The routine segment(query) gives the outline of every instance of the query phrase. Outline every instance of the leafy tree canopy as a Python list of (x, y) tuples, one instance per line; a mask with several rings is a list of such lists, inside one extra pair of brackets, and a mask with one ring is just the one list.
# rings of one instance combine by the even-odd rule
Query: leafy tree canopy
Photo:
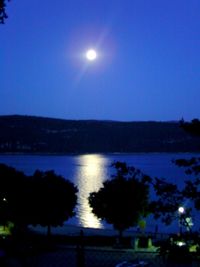
[[(6, 0), (2, 0), (0, 0), (0, 24), (4, 24), (5, 20), (6, 18), (7, 20), (8, 15), (7, 17), (6, 8)], [(7, 1), (11, 1), (9, 0), (7, 0)]]
[(148, 215), (149, 193), (149, 187), (148, 182), (150, 181), (150, 177), (144, 174), (138, 170), (133, 167), (128, 167), (125, 163), (119, 162), (115, 162), (112, 166), (116, 169), (116, 174), (112, 176), (112, 179), (104, 182), (102, 187), (98, 192), (94, 192), (90, 194), (89, 199), (89, 203), (92, 208), (93, 213), (99, 218), (104, 220), (108, 223), (113, 225), (115, 229), (119, 230), (120, 233), (126, 229), (132, 226), (136, 226), (141, 218), (142, 217)]
[(194, 119), (190, 122), (186, 122), (183, 120), (182, 119), (180, 123), (180, 127), (181, 127), (187, 132), (195, 136), (199, 136), (200, 138), (200, 120), (198, 119)]
[(155, 219), (161, 218), (162, 222), (168, 225), (177, 217), (178, 208), (183, 202), (183, 197), (182, 192), (178, 189), (177, 185), (172, 183), (168, 182), (164, 179), (155, 178), (155, 182), (154, 180), (153, 185), (156, 195), (157, 195), (157, 199), (151, 202), (150, 207), (150, 209), (153, 214)]
[(73, 183), (59, 175), (55, 174), (54, 171), (45, 171), (47, 172), (36, 171), (33, 176), (29, 177), (11, 167), (1, 164), (0, 165), (0, 180), (1, 184), (0, 189), (0, 223), (6, 223), (7, 221), (11, 221), (15, 223), (15, 225), (25, 226), (29, 224), (37, 225), (38, 224), (50, 227), (51, 225), (55, 226), (60, 225), (74, 215), (74, 211), (77, 201), (77, 195), (76, 197), (77, 189)]
[[(194, 177), (191, 182), (191, 179), (185, 181), (185, 187), (183, 191), (183, 195), (188, 198), (194, 202), (194, 205), (197, 210), (200, 210), (200, 176), (199, 178), (200, 170), (200, 158), (198, 157), (194, 157), (190, 159), (181, 159), (174, 161), (177, 166), (185, 168), (185, 173), (188, 175), (193, 175)], [(192, 135), (194, 135), (198, 137), (200, 137), (200, 120), (198, 119), (194, 119), (190, 122), (185, 122), (182, 120), (180, 124), (183, 129)]]
[[(179, 167), (184, 168), (187, 175), (193, 175), (193, 178), (185, 181), (185, 185), (183, 189), (179, 190), (176, 184), (170, 183), (165, 180), (156, 178), (153, 184), (157, 196), (157, 200), (151, 203), (151, 212), (154, 214), (155, 218), (161, 218), (166, 224), (170, 224), (177, 216), (178, 207), (182, 206), (182, 203), (187, 203), (190, 199), (194, 204), (194, 206), (192, 205), (186, 208), (184, 214), (184, 218), (192, 216), (191, 215), (192, 208), (197, 208), (195, 209), (200, 210), (200, 176), (199, 178), (200, 170), (200, 157), (193, 157), (189, 159), (178, 159), (172, 162)], [(200, 137), (200, 121), (197, 119), (195, 119), (190, 122), (186, 122), (183, 120), (180, 122), (180, 126), (188, 133), (197, 137)]]
[(68, 220), (70, 217), (74, 216), (74, 209), (76, 205), (77, 201), (77, 196), (76, 194), (78, 190), (73, 183), (59, 175), (55, 174), (54, 171), (48, 171), (44, 172), (40, 171), (36, 171), (32, 177), (33, 189), (34, 196), (33, 196), (31, 205), (35, 209), (33, 213), (33, 217), (32, 219), (34, 224), (40, 224), (44, 226), (51, 226), (49, 225), (55, 226), (62, 225), (64, 221)]
[(25, 222), (26, 213), (25, 212), (26, 208), (27, 192), (27, 183), (28, 181), (26, 176), (22, 172), (18, 171), (13, 168), (3, 164), (0, 164), (0, 204), (1, 202), (0, 209), (0, 218), (4, 218), (4, 222), (9, 220), (17, 222), (15, 223)]

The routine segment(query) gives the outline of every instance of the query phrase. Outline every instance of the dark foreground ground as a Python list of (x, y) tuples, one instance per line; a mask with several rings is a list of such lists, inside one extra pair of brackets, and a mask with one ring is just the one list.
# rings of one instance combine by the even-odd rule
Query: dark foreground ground
[(53, 251), (47, 252), (36, 255), (25, 257), (13, 257), (7, 258), (5, 262), (5, 266), (42, 267), (83, 267), (81, 266), (90, 267), (98, 267), (103, 266), (107, 267), (116, 266), (120, 262), (127, 261), (131, 261), (138, 258), (146, 261), (152, 264), (149, 266), (165, 266), (159, 262), (159, 258), (155, 255), (151, 253), (135, 253), (129, 250), (122, 250), (91, 248), (85, 248), (84, 255), (84, 259), (78, 258), (77, 256), (77, 252), (76, 248), (63, 247)]
[(102, 249), (92, 248), (85, 248), (84, 259), (83, 263), (77, 256), (77, 249), (73, 248), (62, 247), (54, 251), (47, 252), (36, 255), (29, 256), (25, 257), (10, 257), (6, 259), (4, 263), (2, 262), (0, 266), (4, 266), (29, 267), (84, 267), (115, 267), (119, 263), (125, 261), (131, 262), (137, 259), (144, 261), (149, 264), (148, 266), (185, 266), (200, 266), (200, 263), (196, 262), (184, 263), (176, 263), (168, 262), (160, 257), (155, 253), (140, 252), (134, 253), (134, 251), (128, 250), (119, 250), (106, 248)]
[[(27, 250), (27, 248), (16, 253), (12, 253), (8, 254), (4, 257), (1, 257), (0, 267), (68, 267), (115, 267), (121, 262), (127, 261), (128, 262), (133, 262), (137, 260), (143, 261), (149, 264), (144, 266), (158, 267), (166, 267), (170, 266), (174, 267), (183, 266), (200, 266), (200, 261), (195, 260), (187, 261), (189, 262), (183, 260), (178, 262), (170, 261), (165, 257), (161, 257), (158, 253), (154, 252), (150, 252), (142, 251), (138, 252), (131, 248), (123, 248), (105, 247), (86, 246), (82, 247), (78, 246), (61, 244), (56, 244), (56, 245), (45, 248), (36, 249), (31, 247)], [(136, 266), (136, 265), (129, 266), (128, 267)], [(137, 266), (142, 266), (144, 265), (137, 265)]]
[(142, 249), (139, 250), (134, 248), (128, 237), (123, 239), (124, 243), (120, 246), (116, 242), (116, 237), (100, 236), (88, 236), (84, 235), (74, 236), (53, 236), (49, 237), (42, 235), (37, 235), (33, 234), (24, 236), (20, 234), (16, 237), (1, 239), (0, 246), (0, 267), (120, 267), (116, 265), (124, 261), (128, 262), (141, 261), (149, 265), (125, 265), (122, 267), (148, 266), (151, 267), (179, 267), (194, 266), (192, 267), (200, 266), (200, 260), (197, 258), (189, 258), (191, 259), (184, 258), (184, 253), (179, 253), (176, 260), (172, 260), (167, 257), (167, 255), (160, 256), (158, 252)]
[(140, 252), (134, 253), (134, 251), (128, 250), (101, 249), (91, 248), (85, 248), (84, 262), (79, 261), (77, 257), (77, 253), (76, 249), (72, 248), (63, 247), (53, 251), (31, 256), (21, 258), (17, 257), (11, 257), (6, 259), (5, 263), (0, 265), (0, 266), (33, 267), (94, 267), (115, 267), (119, 263), (125, 261), (131, 262), (137, 259), (144, 261), (149, 264), (147, 266), (157, 267), (178, 266), (200, 266), (199, 262), (195, 261), (187, 263), (176, 263), (170, 262), (160, 257), (155, 253)]

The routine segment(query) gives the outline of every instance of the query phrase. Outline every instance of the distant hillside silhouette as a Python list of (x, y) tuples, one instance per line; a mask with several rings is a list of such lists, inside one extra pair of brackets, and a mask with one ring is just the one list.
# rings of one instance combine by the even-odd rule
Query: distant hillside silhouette
[(38, 153), (109, 153), (118, 152), (122, 153), (141, 152), (200, 152), (200, 139), (189, 135), (179, 126), (179, 122), (156, 122), (152, 121), (146, 122), (128, 122), (106, 121), (84, 120), (69, 120), (57, 119), (29, 116), (22, 116), (15, 115), (11, 116), (0, 116), (0, 152)]

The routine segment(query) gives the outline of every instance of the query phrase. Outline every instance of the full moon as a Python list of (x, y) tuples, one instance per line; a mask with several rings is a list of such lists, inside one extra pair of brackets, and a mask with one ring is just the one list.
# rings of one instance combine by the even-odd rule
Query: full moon
[(90, 49), (86, 52), (86, 56), (87, 60), (92, 61), (96, 59), (97, 58), (97, 54), (95, 50), (94, 49)]

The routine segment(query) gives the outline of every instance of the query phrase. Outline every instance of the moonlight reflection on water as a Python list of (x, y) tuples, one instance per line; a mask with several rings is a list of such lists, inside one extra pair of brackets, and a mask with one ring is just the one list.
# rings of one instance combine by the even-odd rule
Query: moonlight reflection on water
[(78, 207), (77, 214), (79, 214), (79, 221), (82, 227), (99, 228), (104, 228), (102, 223), (100, 221), (91, 211), (91, 209), (89, 205), (88, 200), (89, 193), (96, 191), (98, 191), (106, 177), (105, 172), (105, 168), (102, 168), (102, 164), (104, 167), (106, 163), (106, 158), (101, 157), (101, 155), (94, 154), (92, 155), (84, 155), (80, 156), (80, 158), (79, 162), (80, 166), (79, 171), (76, 176), (77, 178), (76, 184), (77, 184), (79, 190), (78, 199)]
[[(43, 170), (41, 171), (53, 170), (57, 173), (68, 179), (76, 185), (79, 191), (78, 194), (78, 203), (76, 211), (76, 216), (67, 221), (66, 224), (70, 225), (93, 228), (101, 228), (110, 229), (112, 226), (101, 221), (94, 216), (89, 205), (88, 200), (89, 193), (96, 191), (98, 191), (104, 181), (110, 178), (115, 172), (111, 165), (115, 161), (119, 161), (126, 162), (128, 166), (133, 166), (139, 169), (144, 173), (154, 177), (165, 178), (170, 182), (176, 183), (178, 187), (182, 188), (184, 181), (189, 178), (184, 172), (183, 168), (179, 168), (172, 163), (172, 160), (183, 158), (199, 157), (199, 154), (187, 153), (134, 153), (132, 154), (96, 154), (74, 155), (0, 155), (0, 162), (6, 164), (24, 172), (26, 175), (32, 175), (36, 169)], [(159, 227), (159, 231), (167, 232), (178, 231), (178, 221), (176, 220), (168, 227), (156, 221), (150, 216), (147, 220), (146, 225), (146, 230), (151, 231), (155, 231), (155, 226), (157, 223)], [(196, 213), (191, 217), (194, 224), (193, 229), (195, 230), (199, 228), (200, 220)], [(190, 205), (189, 203), (185, 203), (184, 206)], [(151, 195), (153, 196), (153, 191)]]

